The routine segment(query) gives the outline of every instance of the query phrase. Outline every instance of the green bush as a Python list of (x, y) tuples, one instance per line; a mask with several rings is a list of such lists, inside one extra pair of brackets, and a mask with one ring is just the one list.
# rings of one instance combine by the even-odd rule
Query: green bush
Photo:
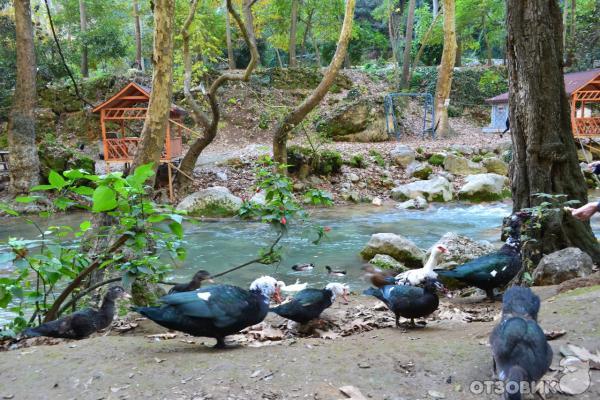
[(355, 154), (351, 156), (349, 160), (344, 161), (344, 164), (354, 168), (365, 168), (367, 165), (366, 161), (362, 155), (360, 154)]
[(441, 154), (434, 154), (428, 159), (428, 163), (435, 166), (441, 166), (444, 164), (445, 158), (446, 157)]
[(320, 175), (329, 175), (340, 171), (343, 164), (342, 156), (339, 152), (331, 150), (325, 150), (316, 152), (309, 148), (296, 145), (288, 146), (287, 152), (288, 158), (288, 171), (291, 173), (295, 173), (299, 171), (302, 165), (309, 165), (312, 173)]
[(374, 162), (381, 167), (385, 167), (386, 163), (385, 164), (385, 160), (381, 154), (377, 150), (373, 149), (372, 148), (369, 152), (369, 154), (373, 159)]
[(479, 155), (477, 155), (472, 158), (473, 163), (474, 162), (481, 162), (483, 159), (483, 157)]
[(313, 164), (313, 169), (314, 173), (321, 175), (328, 175), (340, 172), (343, 162), (341, 154), (339, 152), (331, 150), (325, 150), (318, 153), (316, 163)]

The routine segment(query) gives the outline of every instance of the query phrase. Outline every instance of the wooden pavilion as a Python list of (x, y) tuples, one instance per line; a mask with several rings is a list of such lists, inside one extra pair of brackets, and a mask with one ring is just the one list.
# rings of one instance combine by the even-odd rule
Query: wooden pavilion
[[(570, 99), (571, 111), (571, 119), (573, 134), (575, 138), (600, 138), (600, 69), (593, 69), (591, 70), (565, 74), (564, 78), (565, 90)], [(486, 102), (492, 105), (492, 116), (490, 126), (484, 128), (484, 132), (501, 132), (505, 129), (506, 121), (508, 117), (508, 93), (504, 93), (495, 97), (486, 100)]]
[[(131, 82), (111, 98), (94, 108), (93, 113), (100, 113), (101, 135), (102, 133), (101, 153), (106, 165), (106, 172), (110, 173), (110, 163), (118, 163), (127, 164), (132, 162), (139, 143), (142, 126), (147, 113), (151, 90), (135, 82)], [(172, 183), (172, 169), (174, 165), (182, 156), (182, 130), (190, 130), (181, 123), (186, 111), (173, 104), (170, 111), (165, 140), (165, 145), (160, 162), (167, 165), (170, 197), (173, 198)]]

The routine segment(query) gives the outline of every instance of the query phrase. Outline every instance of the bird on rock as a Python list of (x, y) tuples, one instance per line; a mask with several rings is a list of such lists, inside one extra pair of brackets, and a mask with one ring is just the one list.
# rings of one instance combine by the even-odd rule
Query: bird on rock
[(115, 312), (115, 301), (120, 298), (129, 298), (131, 297), (121, 286), (114, 286), (109, 288), (103, 299), (101, 306), (98, 310), (90, 308), (87, 308), (61, 318), (39, 325), (38, 327), (26, 329), (23, 333), (23, 337), (32, 337), (43, 336), (59, 338), (78, 339), (84, 338), (102, 329), (106, 328), (112, 323)]
[(399, 320), (400, 316), (410, 319), (410, 327), (417, 327), (414, 322), (414, 318), (420, 318), (425, 317), (437, 310), (439, 303), (439, 299), (437, 295), (437, 290), (444, 291), (443, 285), (438, 281), (430, 278), (426, 278), (423, 283), (423, 287), (419, 287), (406, 285), (388, 285), (381, 288), (370, 288), (364, 291), (363, 294), (373, 296), (382, 301), (395, 316), (396, 327), (400, 327)]
[(537, 317), (540, 306), (540, 299), (529, 288), (521, 287), (510, 287), (503, 296), (503, 305), (501, 321), (493, 330), (490, 336), (490, 342), (492, 350), (495, 371), (499, 379), (503, 381), (506, 392), (505, 398), (511, 400), (518, 400), (522, 398), (520, 388), (523, 383), (529, 384), (538, 381), (548, 370), (552, 361), (553, 353), (551, 348), (547, 342), (544, 332), (537, 323)]
[(203, 282), (214, 283), (210, 273), (204, 270), (197, 271), (189, 282), (184, 284), (179, 284), (175, 285), (169, 290), (168, 294), (171, 294), (196, 290), (196, 289), (200, 288)]
[(505, 243), (500, 250), (490, 254), (479, 257), (464, 264), (450, 269), (435, 269), (439, 279), (446, 284), (454, 280), (466, 285), (478, 287), (486, 292), (487, 297), (490, 301), (494, 301), (494, 289), (502, 287), (509, 283), (517, 274), (522, 269), (521, 250), (521, 238), (520, 229), (522, 222), (529, 214), (520, 212), (512, 216), (509, 225), (509, 235)]
[(249, 291), (232, 285), (213, 285), (190, 292), (177, 293), (165, 296), (159, 300), (164, 304), (160, 307), (136, 307), (132, 309), (158, 324), (167, 328), (187, 333), (194, 336), (211, 337), (217, 340), (215, 348), (225, 348), (225, 336), (237, 333), (247, 327), (260, 323), (265, 317), (269, 310), (269, 303), (271, 298), (280, 301), (280, 285), (276, 279), (268, 276), (262, 276), (251, 283)]
[(395, 279), (397, 284), (417, 286), (423, 282), (426, 278), (437, 279), (437, 274), (434, 270), (435, 266), (437, 266), (439, 260), (442, 255), (448, 252), (447, 248), (442, 245), (435, 245), (432, 249), (429, 257), (423, 268), (408, 270), (397, 275)]
[(289, 301), (269, 310), (283, 317), (299, 323), (304, 324), (314, 319), (318, 318), (323, 311), (332, 305), (338, 295), (348, 302), (348, 290), (347, 286), (339, 283), (328, 283), (324, 289), (316, 289), (308, 288), (300, 291)]

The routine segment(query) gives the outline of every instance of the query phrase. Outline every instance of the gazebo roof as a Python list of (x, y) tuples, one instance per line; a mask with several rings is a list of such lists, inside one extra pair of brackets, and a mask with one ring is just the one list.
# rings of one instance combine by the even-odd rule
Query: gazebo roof
[[(109, 99), (98, 105), (93, 110), (94, 113), (100, 112), (102, 109), (113, 108), (130, 108), (142, 103), (146, 103), (150, 100), (151, 89), (135, 82), (131, 82)], [(183, 115), (186, 113), (184, 109), (172, 103), (170, 113), (173, 115)]]
[[(565, 74), (564, 77), (565, 90), (568, 96), (570, 96), (575, 92), (583, 89), (588, 90), (600, 90), (600, 68), (595, 69)], [(496, 96), (485, 100), (486, 102), (491, 104), (508, 103), (509, 96), (508, 92)]]

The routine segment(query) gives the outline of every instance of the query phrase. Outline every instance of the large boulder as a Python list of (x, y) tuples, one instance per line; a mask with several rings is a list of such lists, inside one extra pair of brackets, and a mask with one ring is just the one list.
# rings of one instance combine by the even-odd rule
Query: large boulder
[(91, 174), (95, 174), (95, 162), (85, 154), (76, 150), (53, 141), (46, 141), (43, 146), (39, 146), (38, 154), (40, 161), (40, 172), (44, 180), (47, 180), (49, 173), (53, 170), (61, 174), (66, 170), (75, 169), (82, 169)]
[(368, 261), (375, 257), (378, 254), (384, 254), (389, 256), (411, 268), (418, 268), (422, 266), (422, 260), (424, 252), (411, 241), (403, 236), (392, 233), (378, 233), (372, 235), (366, 246), (361, 252), (361, 256)]
[(403, 201), (410, 199), (415, 199), (418, 197), (422, 197), (431, 202), (446, 202), (452, 200), (453, 195), (450, 182), (441, 176), (435, 176), (428, 180), (423, 180), (401, 185), (393, 189), (392, 188), (391, 197), (396, 200)]
[(363, 97), (352, 101), (343, 102), (332, 110), (322, 115), (316, 123), (315, 127), (317, 131), (323, 133), (337, 141), (368, 142), (377, 142), (386, 141), (388, 137), (384, 124), (386, 123), (381, 116), (382, 112), (380, 101), (370, 98)]
[[(463, 264), (484, 255), (491, 253), (495, 250), (493, 245), (488, 242), (484, 242), (476, 241), (468, 237), (457, 234), (453, 232), (448, 232), (438, 240), (434, 246), (439, 245), (445, 246), (448, 252), (441, 255), (439, 259), (439, 264)], [(431, 251), (431, 247), (426, 253), (426, 257), (429, 257)]]
[(216, 186), (200, 190), (186, 197), (178, 204), (177, 209), (181, 211), (187, 211), (190, 215), (208, 217), (224, 217), (233, 216), (237, 214), (242, 205), (242, 199), (233, 195), (226, 187)]
[(444, 160), (444, 169), (449, 172), (456, 175), (467, 175), (485, 173), (487, 169), (481, 165), (470, 160), (464, 157), (452, 154), (448, 154)]
[(593, 260), (588, 254), (575, 247), (569, 247), (544, 256), (539, 263), (533, 274), (534, 284), (539, 286), (559, 284), (567, 280), (575, 278), (585, 277), (593, 273)]
[(474, 202), (491, 201), (500, 200), (510, 196), (510, 191), (506, 186), (508, 183), (508, 178), (501, 175), (490, 173), (485, 174), (480, 174), (467, 176), (464, 184), (459, 191), (458, 197), (462, 200), (466, 200)]
[(408, 200), (397, 204), (396, 207), (398, 209), (410, 210), (413, 209), (420, 210), (425, 209), (428, 207), (428, 203), (426, 199), (420, 196), (413, 199)]
[(45, 134), (49, 133), (53, 134), (56, 132), (57, 116), (50, 108), (39, 108), (35, 110), (36, 116), (36, 136), (41, 137)]
[(492, 157), (490, 158), (484, 158), (482, 162), (483, 166), (485, 167), (488, 173), (493, 173), (505, 176), (508, 175), (508, 164), (496, 157)]
[(97, 115), (93, 114), (89, 111), (77, 111), (79, 112), (63, 113), (60, 118), (60, 134), (69, 138), (77, 138), (81, 140), (88, 141), (90, 137), (92, 137), (100, 131), (100, 123)]
[(407, 145), (399, 144), (391, 151), (390, 155), (392, 160), (395, 164), (400, 166), (406, 169), (410, 164), (414, 162), (416, 158), (416, 154), (414, 150)]
[(385, 254), (376, 254), (369, 262), (370, 264), (377, 267), (381, 269), (386, 269), (401, 272), (408, 270), (408, 268), (402, 263), (390, 256)]

